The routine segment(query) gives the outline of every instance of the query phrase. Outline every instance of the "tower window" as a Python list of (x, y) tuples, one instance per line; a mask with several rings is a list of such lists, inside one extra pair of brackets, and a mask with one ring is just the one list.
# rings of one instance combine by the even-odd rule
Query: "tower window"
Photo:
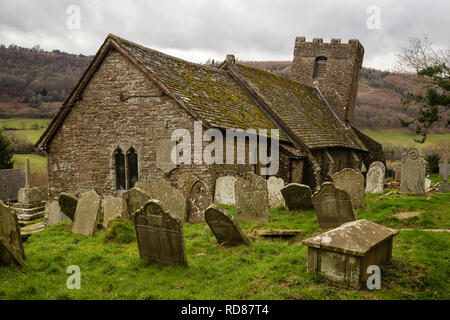
[(326, 72), (327, 59), (328, 58), (320, 56), (322, 57), (316, 57), (315, 61), (313, 78), (315, 79), (319, 78), (323, 78)]
[(136, 151), (132, 148), (130, 148), (127, 152), (128, 175), (127, 184), (128, 189), (133, 188), (138, 179), (138, 157)]
[(116, 186), (117, 190), (122, 190), (126, 189), (125, 166), (125, 157), (121, 149), (117, 148), (114, 153), (115, 166), (116, 180)]

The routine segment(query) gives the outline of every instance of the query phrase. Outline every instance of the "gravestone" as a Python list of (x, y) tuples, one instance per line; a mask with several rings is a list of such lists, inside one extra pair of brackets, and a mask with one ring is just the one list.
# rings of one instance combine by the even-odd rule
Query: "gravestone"
[(365, 192), (372, 194), (381, 193), (383, 193), (385, 171), (385, 167), (383, 163), (376, 161), (372, 162), (367, 173), (366, 180), (366, 187)]
[(406, 192), (414, 194), (421, 194), (425, 193), (425, 170), (426, 166), (424, 161), (418, 148), (412, 148), (407, 151), (404, 157), (402, 163), (402, 174), (400, 188), (400, 192)]
[(59, 205), (63, 213), (72, 220), (74, 219), (76, 209), (78, 201), (78, 198), (71, 194), (67, 193), (60, 193), (59, 197), (58, 198)]
[(284, 188), (284, 180), (280, 178), (274, 177), (276, 176), (271, 176), (267, 181), (268, 197), (269, 203), (269, 207), (272, 208), (276, 208), (280, 206), (284, 206), (285, 202), (283, 197), (281, 193), (281, 189)]
[(150, 201), (151, 196), (145, 193), (141, 189), (134, 187), (122, 193), (122, 214), (124, 219), (131, 219), (131, 215), (136, 211), (142, 207), (149, 199)]
[(17, 201), (18, 191), (25, 186), (25, 174), (22, 168), (18, 169), (6, 169), (0, 170), (0, 200), (5, 202), (10, 201)]
[(83, 193), (78, 201), (72, 226), (72, 233), (83, 234), (81, 235), (92, 236), (96, 230), (98, 217), (101, 209), (101, 198), (94, 189), (93, 190)]
[(444, 163), (439, 165), (440, 167), (440, 173), (443, 178), (443, 180), (439, 185), (437, 191), (437, 192), (441, 193), (445, 193), (450, 191), (450, 186), (448, 182), (448, 173), (449, 169), (448, 162), (448, 158), (445, 158)]
[(281, 189), (281, 193), (290, 212), (291, 211), (304, 210), (308, 210), (313, 208), (312, 199), (312, 195), (310, 187), (307, 185), (295, 183), (291, 183)]
[(367, 267), (371, 265), (381, 266), (386, 264), (390, 261), (392, 256), (393, 238), (397, 233), (397, 231), (376, 223), (364, 219), (346, 223), (337, 228), (303, 241), (304, 245), (308, 246), (307, 269), (309, 273), (314, 273), (333, 281), (346, 283), (355, 288), (361, 288), (366, 282), (371, 273), (367, 273)]
[(123, 208), (122, 203), (122, 199), (117, 197), (111, 196), (107, 196), (103, 199), (102, 203), (103, 209), (103, 226), (108, 227), (111, 220), (122, 217), (122, 210)]
[(234, 220), (233, 216), (228, 212), (224, 209), (215, 204), (211, 204), (205, 212), (205, 219), (208, 225), (215, 236), (218, 242), (218, 243), (232, 246), (242, 244), (249, 244), (250, 242), (246, 236), (243, 233), (239, 226)]
[(239, 177), (235, 183), (236, 214), (237, 218), (242, 221), (263, 222), (269, 222), (269, 210), (268, 197), (267, 184), (265, 179), (251, 172), (247, 172), (243, 177)]
[(355, 214), (353, 208), (350, 195), (345, 191), (338, 189), (330, 182), (326, 182), (321, 185), (320, 189), (313, 194), (312, 199), (313, 204), (317, 217), (320, 226), (324, 228), (337, 227), (344, 223), (356, 220)]
[(397, 166), (399, 167), (394, 168), (394, 180), (397, 182), (401, 182), (401, 166)]
[(212, 202), (211, 193), (209, 189), (207, 188), (205, 183), (200, 180), (197, 176), (189, 172), (184, 174), (183, 174), (177, 182), (178, 188), (186, 200), (186, 220), (191, 223), (196, 223), (204, 221), (204, 212)]
[(14, 268), (26, 265), (24, 261), (25, 257), (20, 231), (20, 227), (15, 212), (7, 206), (0, 200), (0, 266), (6, 266)]
[(182, 222), (184, 222), (185, 218), (186, 208), (186, 200), (183, 196), (179, 190), (171, 186), (164, 185), (160, 187), (155, 187), (151, 196), (152, 200), (153, 199), (159, 200), (164, 206), (167, 210), (168, 213)]
[(425, 190), (426, 191), (431, 188), (431, 185), (432, 181), (430, 179), (426, 178), (425, 177), (425, 182), (424, 186)]
[(355, 209), (364, 207), (364, 178), (362, 174), (350, 168), (345, 168), (332, 176), (333, 184), (339, 189), (347, 192), (351, 197), (353, 208)]
[(140, 256), (142, 258), (147, 258), (153, 261), (164, 263), (187, 265), (187, 261), (184, 242), (184, 238), (182, 224), (180, 220), (170, 215), (159, 200), (149, 200), (144, 206), (132, 215), (137, 239)]
[(46, 227), (47, 226), (51, 226), (58, 223), (62, 221), (71, 221), (71, 219), (63, 213), (60, 207), (58, 200), (48, 200), (45, 205), (45, 211), (44, 218)]
[(224, 176), (216, 179), (215, 189), (214, 202), (217, 203), (231, 205), (235, 205), (235, 183), (237, 178), (233, 176)]

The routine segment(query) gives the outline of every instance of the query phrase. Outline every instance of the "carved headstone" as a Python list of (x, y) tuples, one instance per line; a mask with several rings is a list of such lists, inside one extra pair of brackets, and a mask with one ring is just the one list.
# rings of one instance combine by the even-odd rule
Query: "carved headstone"
[(63, 213), (60, 207), (58, 200), (48, 200), (45, 205), (45, 215), (44, 213), (45, 221), (45, 225), (50, 226), (51, 226), (58, 223), (62, 221), (71, 221), (71, 219)]
[(177, 164), (172, 161), (171, 156), (172, 151), (175, 146), (176, 148), (176, 141), (171, 141), (172, 130), (168, 129), (162, 129), (158, 134), (156, 141), (156, 167), (162, 171), (162, 172), (167, 174), (177, 167)]
[(102, 202), (103, 210), (103, 226), (108, 227), (111, 220), (115, 218), (122, 217), (122, 210), (123, 208), (122, 199), (117, 197), (110, 196), (106, 196), (103, 200)]
[(269, 205), (270, 208), (276, 208), (280, 206), (284, 206), (285, 202), (283, 197), (281, 193), (281, 189), (284, 188), (284, 180), (280, 178), (274, 177), (276, 176), (271, 176), (267, 181), (267, 182)]
[(72, 233), (83, 234), (81, 235), (92, 236), (96, 230), (98, 217), (101, 209), (101, 198), (95, 190), (91, 190), (82, 194), (77, 204), (74, 220), (72, 226)]
[(124, 219), (130, 219), (131, 215), (136, 211), (142, 207), (149, 199), (150, 201), (151, 196), (145, 193), (141, 189), (134, 187), (122, 193), (122, 214)]
[(224, 209), (215, 204), (210, 205), (205, 212), (205, 219), (211, 230), (220, 244), (230, 245), (249, 244), (250, 242), (246, 236), (243, 233), (239, 226), (234, 220), (233, 216), (228, 212)]
[(134, 223), (139, 250), (140, 256), (157, 262), (187, 265), (187, 260), (185, 250), (183, 230), (181, 221), (171, 216), (163, 206), (161, 202), (157, 200), (149, 200), (144, 206), (132, 215), (132, 219)]
[(214, 202), (224, 204), (231, 205), (235, 205), (235, 190), (234, 188), (237, 178), (233, 176), (223, 176), (216, 179), (215, 189)]
[(383, 163), (382, 162), (374, 161), (376, 162), (372, 162), (367, 173), (366, 180), (366, 187), (365, 191), (368, 193), (374, 194), (379, 193), (383, 193), (384, 181), (385, 171), (385, 167)]
[(281, 193), (285, 201), (286, 205), (290, 211), (304, 210), (313, 209), (312, 198), (312, 193), (310, 187), (307, 185), (295, 183), (291, 183), (281, 189)]
[(407, 151), (404, 157), (402, 163), (402, 172), (400, 188), (400, 192), (408, 192), (414, 194), (421, 194), (425, 193), (425, 170), (426, 166), (421, 154), (420, 150), (417, 148), (412, 148)]
[(239, 177), (235, 183), (236, 213), (238, 219), (243, 221), (264, 222), (269, 222), (269, 210), (268, 197), (267, 184), (265, 179), (251, 172), (247, 172), (243, 177)]
[(20, 231), (20, 227), (15, 212), (7, 206), (0, 200), (0, 266), (6, 266), (14, 268), (18, 266), (24, 266), (25, 264), (24, 260), (25, 256)]
[(320, 226), (326, 228), (333, 227), (337, 227), (344, 223), (356, 220), (355, 214), (353, 208), (350, 195), (345, 191), (338, 189), (330, 182), (326, 182), (321, 185), (320, 189), (313, 194), (312, 200), (317, 217)]
[(345, 168), (332, 176), (333, 182), (335, 186), (339, 189), (347, 192), (351, 197), (352, 203), (354, 209), (360, 208), (364, 206), (364, 178), (362, 174), (353, 169), (349, 168)]
[(78, 200), (74, 195), (67, 193), (61, 193), (58, 198), (59, 205), (63, 213), (67, 216), (72, 220), (74, 219), (76, 209), (78, 201)]

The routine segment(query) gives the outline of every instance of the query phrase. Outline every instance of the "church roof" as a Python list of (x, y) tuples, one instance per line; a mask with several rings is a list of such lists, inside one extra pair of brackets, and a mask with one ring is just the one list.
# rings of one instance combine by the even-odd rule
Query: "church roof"
[(365, 147), (351, 129), (344, 128), (315, 88), (305, 86), (295, 81), (265, 71), (236, 64), (224, 64), (220, 69), (190, 62), (150, 49), (113, 35), (108, 35), (105, 42), (71, 94), (36, 145), (38, 147), (45, 147), (75, 101), (93, 72), (111, 47), (123, 53), (154, 81), (165, 92), (195, 118), (203, 122), (204, 126), (228, 129), (269, 129), (280, 129), (280, 141), (292, 142), (304, 152), (308, 152), (310, 148), (317, 148), (334, 146), (352, 148), (366, 151)]

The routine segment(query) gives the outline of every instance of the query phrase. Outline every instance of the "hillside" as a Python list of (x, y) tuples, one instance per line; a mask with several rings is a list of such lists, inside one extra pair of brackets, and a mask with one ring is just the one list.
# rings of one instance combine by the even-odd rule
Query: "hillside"
[[(8, 47), (0, 44), (0, 118), (22, 117), (27, 118), (47, 118), (52, 117), (78, 80), (92, 58), (80, 55), (73, 55), (57, 51), (45, 52), (37, 47), (31, 49), (23, 48), (12, 45)], [(405, 112), (401, 104), (401, 100), (414, 86), (414, 82), (406, 75), (364, 68), (361, 71), (355, 119), (355, 125), (361, 129), (378, 130), (405, 130), (400, 127), (398, 118), (408, 118), (415, 115), (415, 107)], [(241, 63), (260, 68), (285, 76), (290, 76), (291, 61), (265, 61), (257, 62), (241, 61)], [(443, 122), (434, 127), (431, 133), (449, 133)]]

